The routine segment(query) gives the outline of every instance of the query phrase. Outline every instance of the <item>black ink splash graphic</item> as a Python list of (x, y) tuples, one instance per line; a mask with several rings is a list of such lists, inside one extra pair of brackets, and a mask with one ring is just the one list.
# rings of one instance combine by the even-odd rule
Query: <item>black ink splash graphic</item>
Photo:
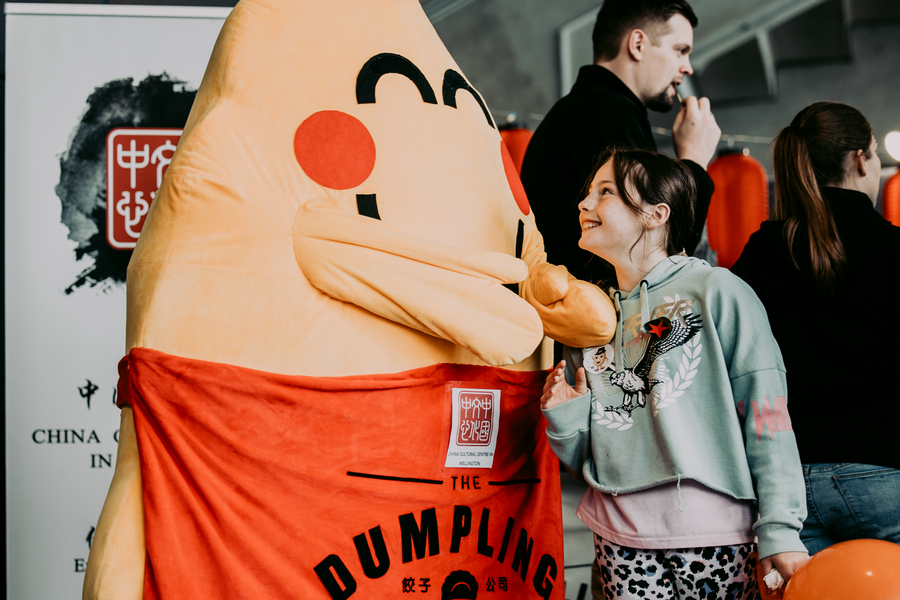
[(69, 147), (60, 157), (61, 176), (55, 191), (62, 204), (61, 222), (69, 229), (69, 238), (77, 243), (75, 255), (77, 261), (87, 256), (93, 259), (93, 264), (82, 271), (74, 282), (65, 289), (66, 295), (85, 285), (92, 287), (99, 285), (106, 292), (114, 285), (125, 283), (127, 265), (132, 255), (132, 250), (116, 250), (109, 245), (106, 238), (106, 179), (105, 146), (107, 134), (113, 129), (120, 127), (165, 128), (184, 128), (197, 91), (184, 88), (184, 83), (164, 73), (160, 75), (151, 75), (135, 85), (132, 78), (111, 81), (96, 89), (87, 99), (87, 108), (71, 139)]

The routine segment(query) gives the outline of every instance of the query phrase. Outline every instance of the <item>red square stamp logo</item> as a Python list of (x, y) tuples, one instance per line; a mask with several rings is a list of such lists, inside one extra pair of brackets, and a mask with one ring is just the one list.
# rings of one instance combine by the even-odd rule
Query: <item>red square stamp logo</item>
[(164, 175), (171, 161), (183, 130), (174, 129), (115, 128), (107, 136), (107, 239), (110, 246), (119, 249), (130, 249), (134, 248), (150, 206), (161, 184)]
[(458, 421), (459, 425), (456, 443), (460, 446), (490, 446), (491, 438), (494, 417), (495, 404), (493, 394), (489, 393), (467, 392), (460, 392), (458, 410)]

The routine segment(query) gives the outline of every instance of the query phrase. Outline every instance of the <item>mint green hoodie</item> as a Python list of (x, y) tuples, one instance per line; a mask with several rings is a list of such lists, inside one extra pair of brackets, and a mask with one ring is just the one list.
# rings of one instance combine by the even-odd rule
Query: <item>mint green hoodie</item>
[(572, 471), (582, 471), (588, 484), (608, 494), (628, 493), (687, 478), (738, 499), (757, 501), (759, 516), (753, 527), (758, 538), (760, 558), (787, 551), (806, 551), (798, 536), (806, 513), (805, 490), (797, 448), (787, 409), (785, 372), (780, 351), (771, 333), (765, 310), (749, 286), (725, 269), (713, 268), (700, 259), (672, 256), (658, 264), (631, 294), (613, 293), (619, 315), (616, 337), (608, 346), (574, 351), (566, 369), (570, 384), (583, 356), (590, 392), (544, 412), (549, 424), (547, 435), (556, 454)]

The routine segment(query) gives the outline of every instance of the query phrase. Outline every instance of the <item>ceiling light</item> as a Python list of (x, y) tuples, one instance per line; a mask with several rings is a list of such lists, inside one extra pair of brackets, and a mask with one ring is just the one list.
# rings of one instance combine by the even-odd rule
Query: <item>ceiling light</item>
[(900, 132), (896, 131), (890, 131), (885, 137), (884, 145), (886, 150), (891, 157), (899, 162), (900, 162)]

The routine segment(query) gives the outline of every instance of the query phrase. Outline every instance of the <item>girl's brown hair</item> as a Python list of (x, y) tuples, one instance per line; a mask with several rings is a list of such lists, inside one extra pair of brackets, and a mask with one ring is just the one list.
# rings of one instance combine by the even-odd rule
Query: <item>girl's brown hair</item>
[[(665, 252), (669, 255), (684, 254), (685, 240), (691, 233), (694, 221), (694, 210), (696, 195), (696, 185), (690, 171), (679, 161), (659, 152), (636, 149), (623, 149), (612, 147), (606, 149), (599, 155), (594, 168), (583, 189), (582, 197), (587, 196), (592, 181), (602, 166), (612, 160), (615, 183), (624, 204), (639, 219), (644, 213), (641, 202), (653, 205), (663, 203), (669, 206), (670, 214), (666, 226)], [(595, 255), (591, 258), (600, 261), (598, 285), (618, 285), (614, 268), (601, 257)], [(632, 246), (632, 251), (643, 238), (643, 232)]]
[[(588, 185), (602, 166), (611, 160), (616, 186), (625, 205), (639, 218), (643, 213), (641, 202), (651, 205), (666, 204), (671, 209), (666, 228), (665, 252), (670, 256), (684, 252), (685, 240), (691, 233), (694, 221), (694, 208), (696, 196), (696, 185), (690, 171), (679, 161), (659, 152), (636, 149), (626, 149), (608, 148), (600, 154)], [(636, 198), (631, 195), (630, 190), (636, 192)], [(642, 239), (643, 235), (635, 242), (635, 246)]]
[(848, 166), (848, 155), (861, 149), (867, 158), (871, 158), (870, 146), (873, 135), (871, 126), (860, 112), (849, 105), (831, 102), (817, 102), (802, 110), (787, 127), (782, 130), (776, 139), (774, 149), (775, 193), (774, 219), (785, 221), (784, 233), (795, 266), (799, 269), (798, 250), (793, 247), (799, 229), (808, 233), (811, 274), (818, 287), (825, 290), (832, 288), (836, 276), (844, 267), (846, 259), (829, 204), (823, 198), (820, 188), (839, 184), (844, 180)]

